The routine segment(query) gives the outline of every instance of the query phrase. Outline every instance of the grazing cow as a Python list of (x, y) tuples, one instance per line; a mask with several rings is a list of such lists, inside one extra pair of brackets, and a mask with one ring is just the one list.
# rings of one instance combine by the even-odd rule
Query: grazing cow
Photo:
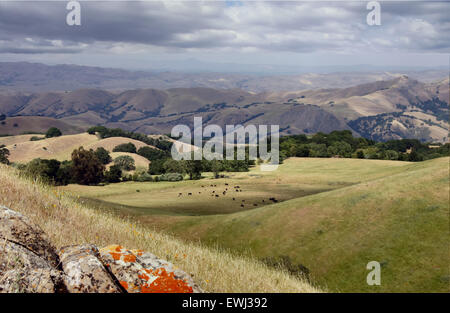
[(262, 200), (263, 204), (265, 201), (266, 200)]
[(192, 196), (192, 193), (188, 193), (188, 196)]
[(242, 202), (245, 202), (245, 200), (242, 200)]
[(226, 191), (224, 191), (223, 194), (224, 196), (226, 193)]
[(214, 193), (215, 193), (215, 189), (214, 191), (211, 192)]
[(225, 186), (228, 186), (228, 183), (225, 183)]
[(244, 204), (239, 205), (242, 207), (244, 207)]
[(215, 197), (218, 198), (220, 196), (216, 194)]
[(255, 203), (252, 205), (257, 206), (257, 204)]
[(201, 192), (197, 192), (200, 194), (201, 194)]
[(233, 196), (232, 200), (234, 201), (235, 199)]
[(182, 196), (182, 193), (180, 193), (179, 192), (178, 197)]

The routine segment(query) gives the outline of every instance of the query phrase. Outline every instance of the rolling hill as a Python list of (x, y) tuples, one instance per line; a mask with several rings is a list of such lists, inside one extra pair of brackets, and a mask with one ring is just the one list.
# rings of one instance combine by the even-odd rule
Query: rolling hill
[[(56, 159), (60, 161), (70, 160), (72, 151), (82, 146), (86, 149), (91, 149), (95, 150), (101, 146), (110, 152), (118, 145), (131, 142), (135, 145), (137, 149), (146, 146), (156, 149), (158, 148), (146, 144), (140, 141), (123, 137), (115, 137), (103, 139), (99, 139), (96, 135), (92, 135), (85, 133), (70, 135), (44, 139), (36, 141), (30, 141), (31, 137), (41, 135), (28, 135), (0, 137), (0, 145), (4, 144), (10, 152), (9, 160), (12, 162), (25, 163), (30, 161), (35, 158), (50, 159)], [(110, 154), (114, 158), (120, 155), (130, 155), (135, 161), (137, 166), (148, 168), (149, 161), (137, 154), (131, 153), (114, 152)]]

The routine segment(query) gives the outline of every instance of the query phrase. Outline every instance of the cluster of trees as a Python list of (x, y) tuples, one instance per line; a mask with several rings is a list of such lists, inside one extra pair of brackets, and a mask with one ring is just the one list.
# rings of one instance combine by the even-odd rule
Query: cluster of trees
[(303, 135), (293, 135), (280, 138), (280, 154), (281, 158), (290, 157), (337, 157), (376, 159), (414, 161), (420, 161), (445, 156), (449, 156), (450, 144), (446, 144), (433, 147), (428, 143), (423, 143), (415, 139), (409, 139), (393, 140), (385, 142), (378, 142), (360, 137), (353, 137), (351, 131), (347, 130), (336, 131), (326, 134), (320, 132), (310, 137)]
[(101, 154), (100, 147), (97, 151), (89, 150), (85, 150), (82, 146), (72, 152), (71, 159), (70, 161), (60, 161), (53, 159), (48, 160), (38, 158), (31, 161), (25, 165), (18, 165), (18, 168), (22, 170), (26, 175), (34, 178), (39, 177), (48, 183), (56, 185), (66, 185), (70, 183), (76, 183), (84, 185), (95, 185), (104, 181), (105, 175), (108, 171), (105, 172), (105, 165), (97, 156), (97, 154)]
[(250, 166), (254, 166), (255, 162), (248, 159), (248, 153), (245, 160), (222, 160), (208, 160), (204, 159), (200, 160), (183, 160), (177, 161), (170, 158), (164, 158), (153, 160), (149, 166), (149, 174), (154, 175), (158, 175), (171, 173), (188, 174), (190, 179), (199, 179), (202, 172), (213, 172), (216, 178), (220, 177), (220, 172), (243, 172), (248, 171)]

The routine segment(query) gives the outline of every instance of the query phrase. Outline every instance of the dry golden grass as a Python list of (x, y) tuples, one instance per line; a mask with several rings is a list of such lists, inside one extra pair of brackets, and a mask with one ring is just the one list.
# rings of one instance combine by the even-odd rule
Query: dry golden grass
[(25, 142), (29, 142), (32, 137), (44, 137), (44, 135), (40, 134), (28, 134), (24, 135), (10, 136), (0, 137), (0, 145), (3, 145), (8, 146)]
[(88, 149), (92, 149), (95, 150), (100, 147), (104, 148), (110, 152), (112, 152), (115, 147), (121, 144), (131, 143), (135, 145), (137, 150), (142, 147), (147, 146), (152, 147), (150, 148), (159, 149), (152, 146), (148, 145), (143, 142), (136, 140), (128, 138), (122, 137), (110, 137), (112, 138), (107, 138), (99, 140), (99, 141), (89, 145), (84, 148)]
[(30, 181), (20, 177), (18, 171), (4, 165), (0, 165), (0, 203), (27, 216), (47, 233), (55, 246), (60, 247), (73, 244), (93, 243), (99, 246), (105, 246), (111, 244), (119, 244), (129, 248), (136, 248), (149, 251), (172, 262), (180, 268), (192, 274), (201, 287), (208, 292), (320, 292), (320, 289), (312, 286), (306, 282), (291, 276), (284, 271), (270, 268), (250, 258), (240, 257), (215, 249), (203, 247), (196, 243), (186, 243), (158, 232), (148, 230), (139, 225), (106, 213), (101, 212), (79, 205), (64, 194), (42, 184), (38, 180)]
[(80, 146), (86, 147), (99, 140), (95, 135), (91, 135), (84, 133), (75, 135), (70, 135), (52, 138), (36, 141), (31, 141), (18, 143), (16, 146), (12, 145), (7, 146), (11, 153), (9, 159), (12, 162), (28, 162), (35, 158), (66, 160), (70, 158), (72, 151)]

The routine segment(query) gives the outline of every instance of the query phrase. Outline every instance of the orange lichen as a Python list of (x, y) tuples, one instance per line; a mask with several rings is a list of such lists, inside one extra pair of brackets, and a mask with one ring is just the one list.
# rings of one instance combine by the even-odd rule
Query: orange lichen
[[(145, 269), (146, 272), (154, 276), (158, 276), (158, 278), (151, 283), (144, 283), (141, 287), (141, 293), (192, 293), (193, 289), (185, 281), (178, 279), (176, 279), (173, 272), (167, 272), (163, 267), (154, 271), (150, 269)], [(146, 274), (147, 278), (146, 280), (148, 281), (148, 277)]]
[(127, 255), (123, 255), (123, 261), (128, 262), (136, 262), (136, 256), (132, 254), (125, 254)]
[(110, 252), (110, 254), (113, 258), (113, 259), (117, 261), (118, 260), (120, 260), (121, 256), (121, 254), (119, 253)]
[(128, 283), (125, 281), (121, 281), (119, 282), (122, 287), (127, 290), (128, 290)]

